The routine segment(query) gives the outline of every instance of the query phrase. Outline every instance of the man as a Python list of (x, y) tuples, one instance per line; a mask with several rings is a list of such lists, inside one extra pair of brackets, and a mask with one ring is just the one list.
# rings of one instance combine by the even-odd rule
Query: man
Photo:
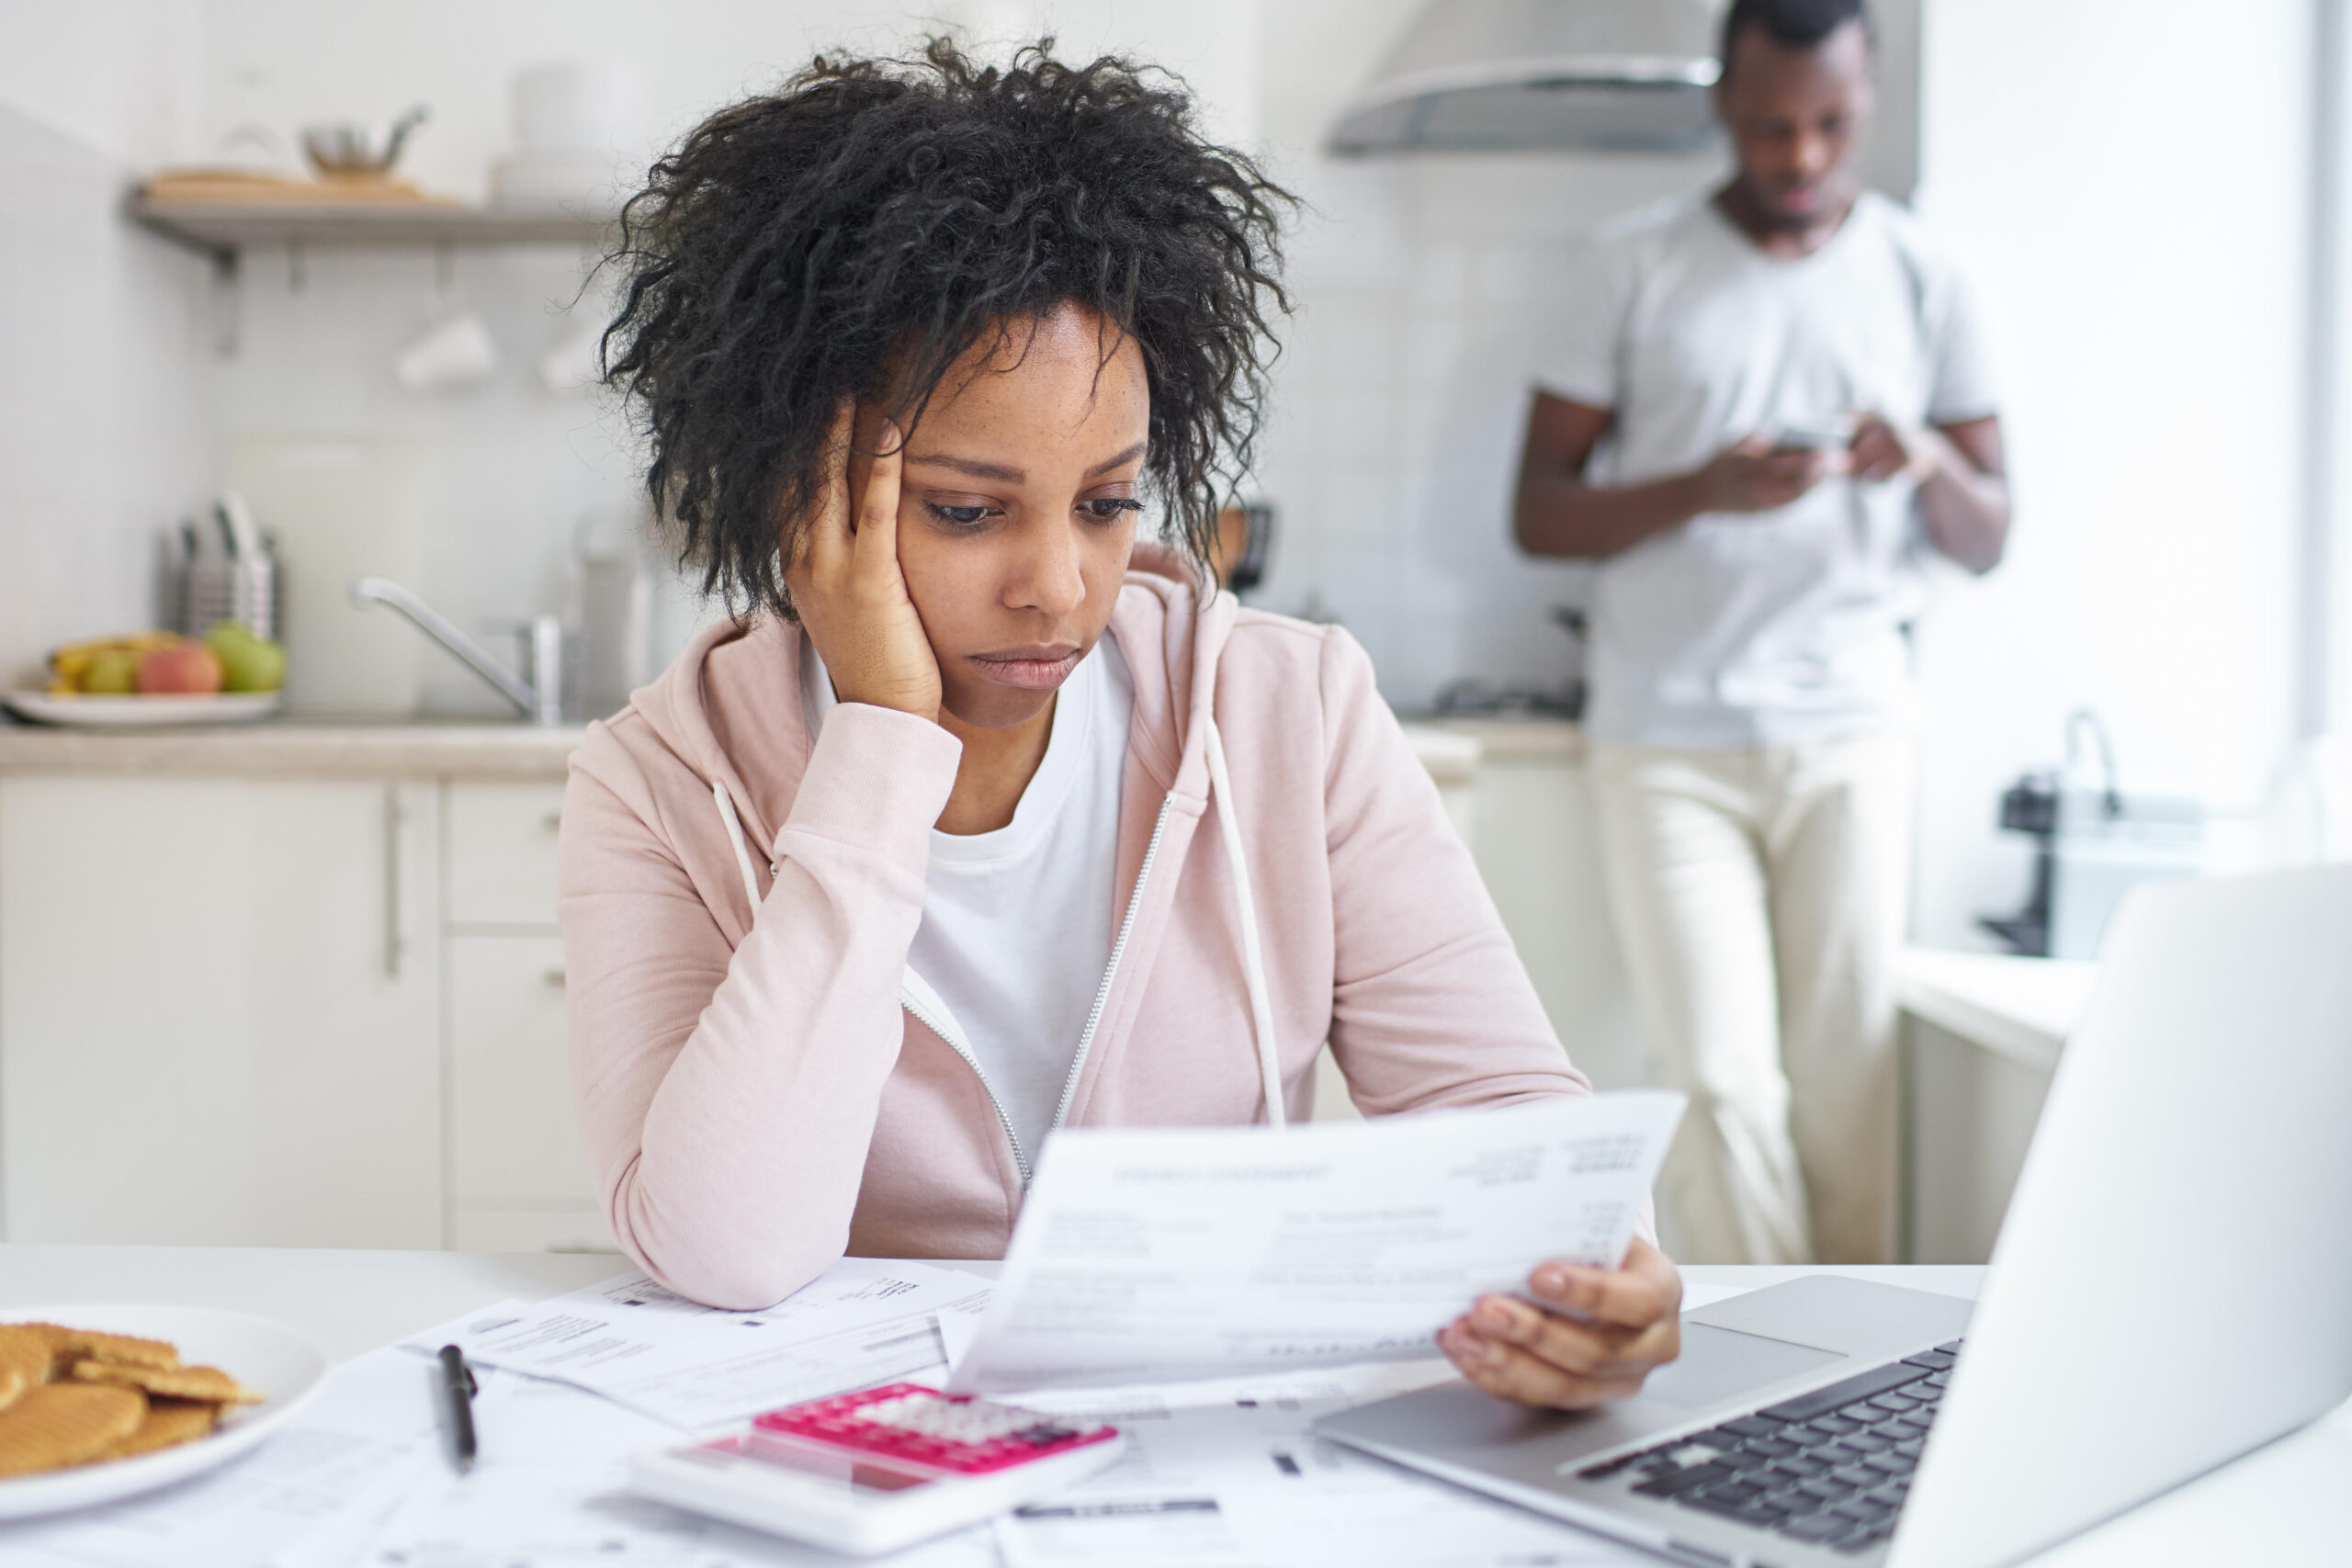
[(1981, 573), (2001, 558), (2010, 518), (1998, 423), (1977, 329), (1961, 280), (1893, 202), (1855, 187), (1849, 164), (1871, 108), (1871, 42), (1860, 0), (1734, 0), (1725, 20), (1715, 107), (1735, 148), (1737, 171), (1722, 189), (1613, 225), (1592, 243), (1570, 294), (1570, 324), (1538, 379), (1516, 495), (1516, 537), (1532, 554), (1597, 559), (1588, 735), (1608, 881), (1639, 1010), (1664, 1074), (1693, 1101), (1663, 1187), (1684, 1258), (1709, 1262), (1873, 1261), (1893, 1255), (1897, 1190), (1891, 964), (1903, 931), (1914, 779), (1907, 626), (1921, 606), (1929, 549)]

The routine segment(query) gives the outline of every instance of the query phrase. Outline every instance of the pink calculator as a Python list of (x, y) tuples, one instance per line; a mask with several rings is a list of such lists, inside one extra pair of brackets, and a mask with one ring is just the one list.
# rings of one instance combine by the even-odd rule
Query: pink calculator
[(758, 1416), (746, 1432), (704, 1443), (639, 1454), (631, 1466), (632, 1489), (665, 1503), (858, 1555), (887, 1551), (982, 1520), (1072, 1483), (1114, 1461), (1125, 1442), (1116, 1428), (904, 1382), (789, 1406)]

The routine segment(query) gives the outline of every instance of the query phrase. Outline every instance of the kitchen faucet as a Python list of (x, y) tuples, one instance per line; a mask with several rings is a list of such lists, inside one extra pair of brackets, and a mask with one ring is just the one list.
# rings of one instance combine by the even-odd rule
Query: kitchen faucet
[(370, 576), (355, 580), (349, 592), (354, 604), (362, 608), (376, 603), (397, 612), (470, 669), (515, 707), (520, 716), (546, 726), (562, 723), (563, 632), (559, 617), (541, 614), (529, 623), (530, 681), (526, 682), (492, 657), (481, 645), (407, 589), (386, 579)]

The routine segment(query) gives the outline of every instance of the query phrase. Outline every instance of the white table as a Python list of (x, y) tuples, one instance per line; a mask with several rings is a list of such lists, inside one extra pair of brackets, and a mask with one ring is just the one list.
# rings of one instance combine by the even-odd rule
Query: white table
[[(538, 1299), (607, 1277), (623, 1265), (609, 1255), (522, 1255), (290, 1249), (0, 1245), (0, 1314), (35, 1304), (138, 1301), (214, 1305), (267, 1314), (302, 1327), (343, 1360), (502, 1297)], [(2352, 1404), (2312, 1426), (2036, 1560), (2049, 1568), (2147, 1568), (2162, 1564), (2352, 1564)], [(1760, 1286), (1810, 1272), (1835, 1272), (1973, 1298), (1983, 1270), (1965, 1265), (1832, 1269), (1693, 1266), (1685, 1271), (1692, 1282)], [(977, 1272), (994, 1272), (994, 1264), (967, 1264)]]

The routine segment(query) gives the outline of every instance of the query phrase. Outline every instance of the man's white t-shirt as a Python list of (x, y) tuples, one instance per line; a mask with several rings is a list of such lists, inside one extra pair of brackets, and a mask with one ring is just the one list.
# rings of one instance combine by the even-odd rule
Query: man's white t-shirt
[[(1046, 751), (1005, 828), (972, 836), (932, 831), (926, 899), (908, 964), (941, 1002), (1011, 1121), (1020, 1146), (1034, 1164), (1051, 1124), (1112, 950), (1119, 802), (1134, 703), (1134, 678), (1107, 630), (1058, 691)], [(830, 678), (803, 634), (803, 705), (812, 737), (836, 703)]]
[[(1694, 469), (1740, 438), (1872, 410), (1898, 424), (1949, 423), (1993, 415), (1996, 406), (1981, 334), (1962, 280), (1893, 201), (1866, 191), (1826, 245), (1798, 260), (1763, 252), (1704, 197), (1668, 203), (1601, 230), (1569, 278), (1566, 326), (1536, 378), (1542, 389), (1616, 415), (1588, 472), (1596, 484), (1629, 485)], [(1600, 562), (1594, 585), (1588, 733), (1602, 740), (1692, 749), (1772, 745), (1900, 728), (1912, 718), (1907, 626), (1924, 604), (1924, 540), (1911, 481), (1862, 482), (1834, 476), (1787, 507), (1763, 513), (1706, 513)]]

